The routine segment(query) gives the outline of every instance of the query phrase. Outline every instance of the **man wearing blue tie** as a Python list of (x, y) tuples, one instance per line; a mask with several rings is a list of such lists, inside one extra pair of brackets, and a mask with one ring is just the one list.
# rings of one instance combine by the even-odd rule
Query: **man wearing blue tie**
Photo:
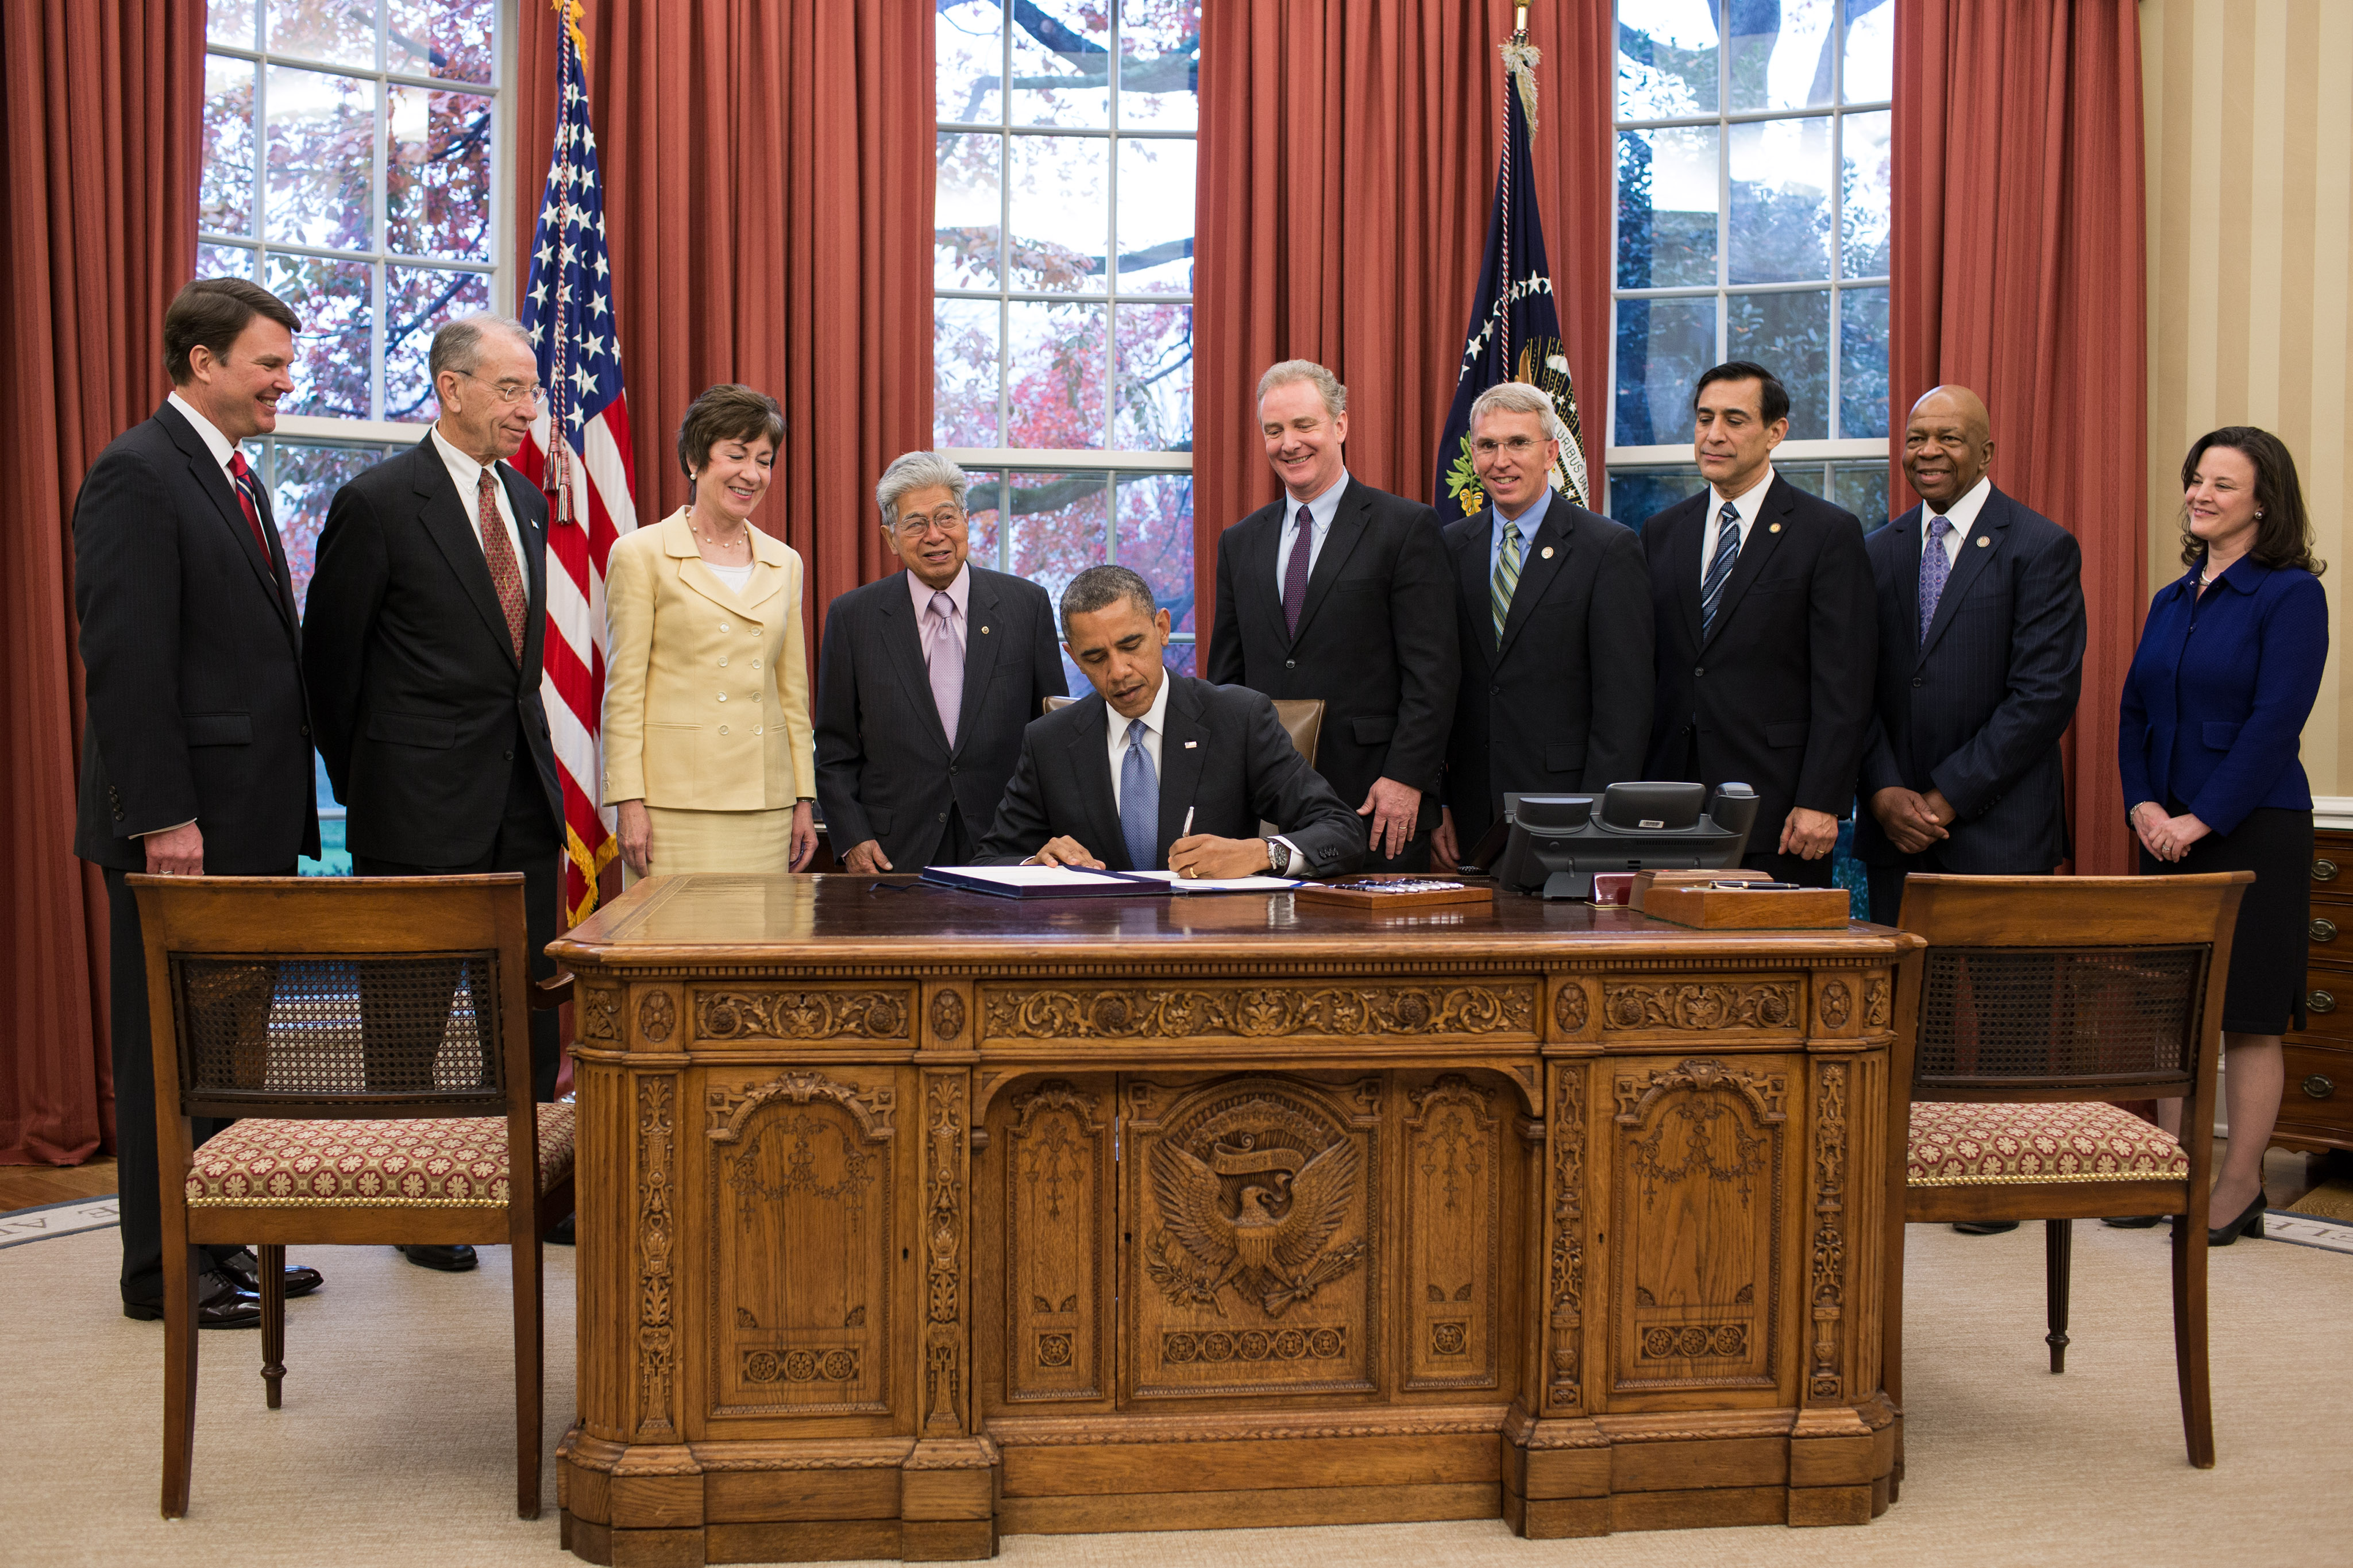
[[(1065, 647), (1093, 687), (1093, 693), (1030, 723), (1024, 731), (1020, 758), (974, 863), (1069, 865), (1118, 870), (1168, 869), (1191, 877), (1325, 876), (1354, 869), (1366, 850), (1364, 822), (1301, 757), (1263, 694), (1170, 673), (1162, 662), (1171, 624), (1142, 578), (1129, 569), (1104, 564), (1081, 573), (1065, 590), (1060, 608)], [(1277, 834), (1261, 837), (1261, 821), (1276, 824)]]

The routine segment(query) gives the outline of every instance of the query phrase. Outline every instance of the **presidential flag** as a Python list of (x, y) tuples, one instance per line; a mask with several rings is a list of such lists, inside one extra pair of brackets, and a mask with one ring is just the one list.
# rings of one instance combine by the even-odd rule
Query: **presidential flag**
[(636, 528), (630, 434), (610, 283), (601, 187), (585, 82), (579, 0), (558, 2), (565, 16), (558, 43), (559, 119), (520, 316), (537, 353), (538, 374), (549, 394), (515, 465), (549, 494), (551, 516), (543, 696), (564, 792), (567, 861), (563, 905), (567, 924), (579, 922), (596, 905), (599, 876), (617, 853), (611, 821), (601, 808), (600, 717), (605, 679), (605, 570), (617, 534)]
[(1523, 30), (1500, 47), (1504, 65), (1504, 140), (1481, 278), (1470, 316), (1455, 396), (1439, 441), (1433, 499), (1442, 519), (1471, 515), (1488, 503), (1471, 460), (1469, 418), (1472, 403), (1482, 391), (1504, 381), (1526, 382), (1546, 393), (1567, 430), (1553, 484), (1578, 504), (1590, 504), (1577, 409), (1556, 313), (1533, 178), (1529, 140), (1536, 108), (1535, 68), (1541, 56)]

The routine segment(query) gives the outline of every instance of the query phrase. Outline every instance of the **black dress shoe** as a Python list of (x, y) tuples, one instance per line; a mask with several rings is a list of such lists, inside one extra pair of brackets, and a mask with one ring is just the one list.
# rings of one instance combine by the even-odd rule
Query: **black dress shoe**
[(2105, 1216), (2102, 1221), (2103, 1225), (2112, 1227), (2132, 1229), (2153, 1228), (2164, 1223), (2167, 1216), (2159, 1215)]
[(1952, 1227), (1957, 1233), (1971, 1236), (1989, 1236), (2015, 1231), (2019, 1226), (2020, 1221), (2002, 1221), (1954, 1222)]
[[(259, 1327), (261, 1320), (259, 1298), (240, 1289), (225, 1275), (209, 1270), (197, 1279), (196, 1326), (203, 1329), (239, 1329)], [(125, 1301), (122, 1308), (125, 1318), (148, 1321), (162, 1321), (166, 1314), (163, 1304)]]
[[(215, 1262), (215, 1268), (240, 1289), (258, 1297), (261, 1287), (259, 1260), (251, 1249), (247, 1247)], [(315, 1291), (324, 1281), (320, 1271), (308, 1267), (289, 1265), (283, 1268), (285, 1298), (290, 1299)]]
[(2233, 1219), (2220, 1228), (2210, 1228), (2208, 1235), (2209, 1248), (2231, 1246), (2242, 1235), (2261, 1238), (2263, 1234), (2263, 1217), (2268, 1205), (2266, 1196), (2260, 1189), (2248, 1207)]
[(544, 1242), (553, 1245), (575, 1246), (575, 1215), (567, 1214), (548, 1229), (543, 1237)]
[(475, 1269), (478, 1261), (474, 1247), (464, 1244), (450, 1245), (426, 1244), (399, 1246), (397, 1249), (413, 1264), (443, 1271), (460, 1272)]

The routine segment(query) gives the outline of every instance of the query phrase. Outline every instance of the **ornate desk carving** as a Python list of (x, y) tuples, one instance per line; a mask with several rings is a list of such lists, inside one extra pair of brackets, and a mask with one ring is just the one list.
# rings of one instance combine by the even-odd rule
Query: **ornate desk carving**
[(1163, 1526), (1504, 1517), (1530, 1537), (1711, 1523), (1864, 1523), (1885, 1507), (1901, 1420), (1878, 1390), (1887, 1085), (1895, 972), (1915, 943), (1887, 931), (1699, 933), (1620, 911), (1509, 900), (1441, 923), (1295, 909), (1288, 897), (1029, 905), (970, 895), (874, 893), (867, 878), (692, 877), (644, 883), (557, 944), (580, 978), (580, 1415), (558, 1458), (565, 1545), (600, 1563), (991, 1556), (999, 1532), (1117, 1530), (1145, 1510)]

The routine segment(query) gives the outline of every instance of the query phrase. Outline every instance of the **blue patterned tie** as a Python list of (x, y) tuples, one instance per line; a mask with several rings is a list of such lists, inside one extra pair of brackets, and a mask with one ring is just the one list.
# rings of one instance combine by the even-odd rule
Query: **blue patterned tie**
[(1927, 544), (1922, 554), (1919, 579), (1919, 639), (1924, 646), (1950, 570), (1950, 562), (1944, 542), (1953, 530), (1948, 519), (1942, 515), (1931, 515), (1927, 527)]
[(1122, 764), (1120, 813), (1122, 832), (1133, 870), (1158, 869), (1157, 846), (1158, 795), (1156, 773), (1144, 742), (1148, 729), (1144, 719), (1138, 718), (1130, 721), (1127, 736), (1127, 749)]
[(1728, 501), (1722, 507), (1719, 534), (1715, 554), (1703, 584), (1703, 637), (1712, 633), (1713, 623), (1725, 585), (1734, 569), (1740, 548), (1739, 515), (1736, 506)]

